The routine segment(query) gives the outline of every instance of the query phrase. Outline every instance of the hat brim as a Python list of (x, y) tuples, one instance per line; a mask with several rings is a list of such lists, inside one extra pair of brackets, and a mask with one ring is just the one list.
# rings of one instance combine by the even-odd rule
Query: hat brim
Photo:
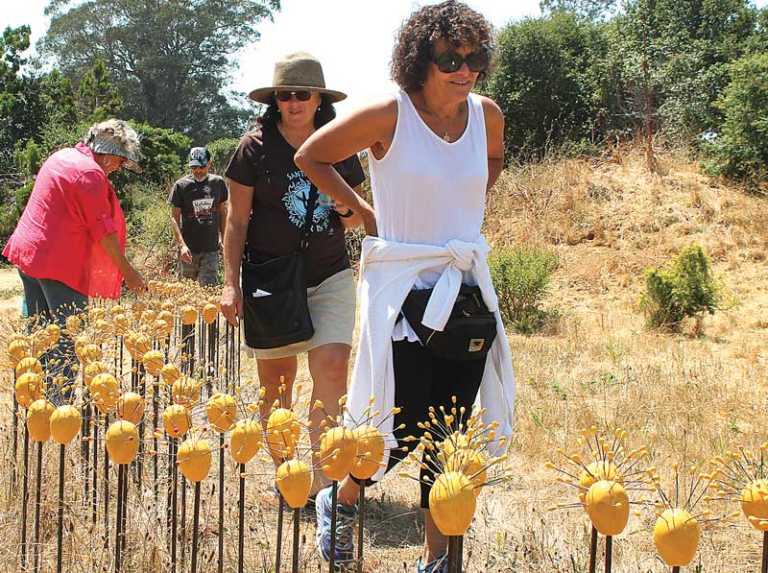
[(335, 103), (343, 100), (347, 98), (347, 94), (339, 91), (322, 88), (307, 86), (292, 86), (282, 85), (280, 86), (275, 86), (259, 88), (252, 91), (248, 94), (249, 98), (259, 103), (265, 104), (269, 104), (275, 91), (314, 91), (327, 96), (331, 103)]

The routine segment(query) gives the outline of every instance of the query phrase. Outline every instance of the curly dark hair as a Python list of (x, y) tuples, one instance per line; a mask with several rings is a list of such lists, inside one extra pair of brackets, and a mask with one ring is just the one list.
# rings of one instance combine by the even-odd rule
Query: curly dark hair
[[(315, 114), (314, 121), (315, 128), (319, 128), (328, 123), (336, 117), (336, 111), (334, 106), (325, 94), (321, 94), (321, 102), (319, 108)], [(274, 127), (280, 118), (280, 112), (274, 97), (272, 94), (270, 101), (266, 110), (256, 121), (256, 125), (262, 127)]]
[[(426, 6), (413, 13), (400, 28), (393, 52), (391, 64), (391, 77), (404, 91), (414, 91), (421, 88), (426, 78), (428, 66), (432, 60), (435, 42), (441, 38), (455, 47), (470, 45), (487, 52), (489, 59), (493, 51), (492, 26), (482, 15), (465, 4), (454, 0), (448, 0), (439, 4)], [(486, 72), (481, 72), (478, 81), (484, 80)]]

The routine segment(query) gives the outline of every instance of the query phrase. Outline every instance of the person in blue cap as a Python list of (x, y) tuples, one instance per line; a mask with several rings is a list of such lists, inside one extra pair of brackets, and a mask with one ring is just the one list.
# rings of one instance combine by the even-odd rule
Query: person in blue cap
[(204, 147), (195, 147), (190, 150), (189, 157), (190, 174), (175, 182), (169, 196), (173, 232), (179, 248), (179, 273), (182, 278), (195, 280), (205, 287), (218, 284), (219, 253), (224, 236), (228, 195), (228, 189), (223, 178), (209, 172), (211, 161), (210, 152)]

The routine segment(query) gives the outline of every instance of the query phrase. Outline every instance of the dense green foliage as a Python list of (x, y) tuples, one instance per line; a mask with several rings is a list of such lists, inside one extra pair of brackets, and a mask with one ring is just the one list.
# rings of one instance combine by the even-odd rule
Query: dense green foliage
[(715, 173), (746, 180), (753, 184), (768, 180), (768, 52), (744, 57), (731, 66), (731, 82), (717, 103), (724, 116), (724, 120), (720, 136), (709, 147), (711, 159), (707, 166)]
[[(551, 149), (582, 150), (616, 138), (630, 138), (645, 129), (664, 136), (663, 140), (697, 149), (703, 133), (723, 133), (733, 129), (726, 126), (725, 91), (732, 79), (731, 66), (745, 56), (768, 52), (768, 8), (758, 9), (748, 0), (630, 0), (621, 4), (610, 0), (543, 0), (544, 17), (509, 23), (499, 34), (497, 67), (484, 89), (499, 103), (506, 116), (507, 158), (521, 160), (540, 157)], [(724, 169), (726, 173), (744, 177), (738, 169)], [(751, 111), (765, 114), (765, 107)]]
[[(124, 102), (126, 115), (138, 121), (186, 133), (199, 145), (218, 137), (238, 135), (243, 129), (251, 111), (241, 106), (247, 101), (226, 89), (234, 66), (230, 56), (246, 45), (258, 39), (257, 25), (280, 7), (279, 0), (243, 0), (236, 2), (217, 0), (199, 0), (188, 2), (146, 2), (142, 0), (49, 0), (46, 12), (52, 20), (43, 43), (44, 52), (54, 56), (61, 72), (74, 83), (80, 83), (85, 69), (97, 60), (102, 61), (109, 72), (117, 92)], [(232, 105), (233, 96), (244, 103), (240, 105)]]
[(641, 299), (641, 307), (645, 314), (648, 326), (654, 328), (678, 329), (682, 320), (689, 317), (701, 319), (705, 313), (713, 314), (717, 309), (721, 298), (717, 284), (712, 274), (709, 259), (699, 245), (692, 245), (683, 249), (673, 261), (665, 267), (646, 270), (645, 276), (645, 290)]
[(541, 308), (542, 300), (547, 292), (552, 274), (558, 266), (558, 258), (553, 252), (532, 247), (497, 248), (488, 259), (494, 286), (498, 294), (500, 311), (506, 325), (519, 333), (530, 334), (541, 330), (551, 313)]

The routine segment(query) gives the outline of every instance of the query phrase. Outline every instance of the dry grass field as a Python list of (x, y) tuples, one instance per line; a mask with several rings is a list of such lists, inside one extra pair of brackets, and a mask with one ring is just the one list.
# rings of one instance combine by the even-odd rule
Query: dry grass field
[[(510, 335), (518, 383), (516, 426), (509, 467), (512, 478), (506, 485), (482, 493), (474, 524), (464, 545), (467, 572), (586, 573), (589, 523), (581, 510), (548, 511), (555, 503), (575, 501), (575, 492), (556, 482), (554, 472), (543, 468), (559, 448), (572, 448), (581, 428), (591, 425), (626, 428), (631, 444), (647, 445), (663, 480), (671, 479), (673, 462), (683, 466), (703, 461), (741, 444), (753, 447), (767, 440), (768, 386), (768, 201), (703, 177), (694, 163), (679, 155), (660, 155), (660, 174), (647, 174), (640, 154), (630, 149), (617, 149), (600, 160), (554, 161), (505, 173), (488, 201), (487, 236), (495, 244), (529, 242), (553, 248), (561, 259), (545, 307), (558, 309), (561, 319), (544, 334), (528, 337)], [(729, 307), (675, 335), (648, 332), (637, 308), (644, 268), (663, 263), (681, 247), (696, 241), (706, 249), (727, 295)], [(371, 491), (366, 536), (366, 572), (413, 571), (423, 532), (413, 482), (393, 477)], [(109, 571), (112, 552), (104, 546), (101, 512), (96, 527), (80, 500), (83, 480), (73, 451), (68, 463), (68, 521), (72, 529), (65, 542), (65, 571)], [(759, 570), (760, 536), (741, 519), (704, 533), (699, 555), (687, 570), (702, 573), (739, 573)], [(248, 555), (245, 572), (272, 571), (276, 504), (269, 490), (269, 466), (255, 461), (248, 471)], [(157, 506), (149, 489), (139, 498), (133, 489), (129, 513), (130, 531), (127, 571), (167, 571), (167, 553), (162, 528), (164, 499)], [(4, 374), (0, 484), (0, 571), (18, 571), (20, 487), (10, 481), (10, 374)], [(651, 534), (654, 515), (644, 509), (615, 541), (614, 573), (654, 573), (668, 570), (654, 553)], [(43, 571), (54, 571), (56, 496), (56, 449), (46, 445), (42, 527)], [(203, 485), (202, 572), (214, 572), (217, 538), (215, 481), (209, 478)], [(237, 483), (233, 462), (227, 461), (226, 571), (236, 571)], [(321, 570), (313, 549), (314, 521), (306, 518), (302, 525), (302, 571)], [(243, 358), (243, 377), (253, 380), (254, 364)], [(308, 387), (308, 371), (302, 362), (299, 377)], [(289, 570), (289, 550), (286, 546), (283, 571)]]

